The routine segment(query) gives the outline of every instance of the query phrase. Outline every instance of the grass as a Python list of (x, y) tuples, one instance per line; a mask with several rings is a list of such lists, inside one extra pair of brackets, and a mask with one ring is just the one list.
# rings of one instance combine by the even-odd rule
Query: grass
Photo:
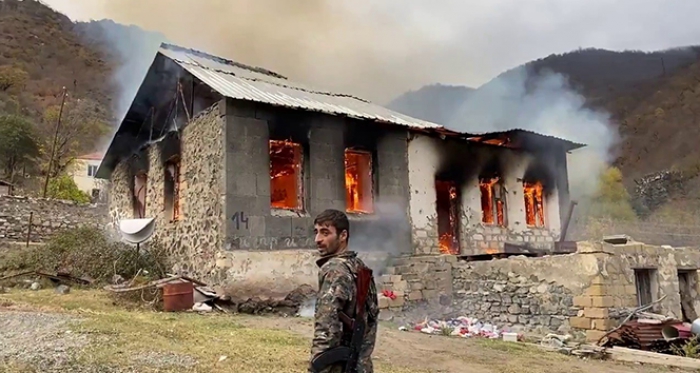
[[(78, 354), (75, 363), (82, 366), (101, 367), (117, 367), (127, 370), (138, 367), (139, 371), (145, 369), (161, 372), (169, 371), (190, 372), (306, 372), (310, 339), (290, 331), (245, 326), (247, 317), (230, 315), (182, 313), (174, 314), (143, 311), (126, 311), (116, 306), (105, 293), (95, 290), (74, 290), (67, 295), (57, 296), (50, 290), (16, 292), (0, 295), (0, 303), (9, 304), (21, 309), (41, 310), (47, 312), (61, 312), (79, 316), (83, 320), (72, 325), (72, 332), (90, 335), (92, 342)], [(142, 361), (135, 362), (132, 357), (154, 353), (160, 355), (175, 355), (195, 359), (197, 364), (190, 366), (144, 366)], [(416, 373), (421, 371), (378, 364), (377, 369), (390, 373)]]

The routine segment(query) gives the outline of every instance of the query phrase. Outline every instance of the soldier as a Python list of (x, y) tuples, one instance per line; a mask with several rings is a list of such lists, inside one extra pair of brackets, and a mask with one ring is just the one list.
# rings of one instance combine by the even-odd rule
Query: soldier
[[(349, 222), (345, 213), (335, 210), (326, 210), (317, 216), (314, 222), (315, 240), (321, 257), (316, 261), (319, 268), (319, 287), (316, 303), (314, 335), (312, 345), (309, 373), (373, 373), (373, 366), (371, 358), (375, 343), (377, 330), (377, 320), (379, 311), (376, 288), (370, 271), (356, 253), (348, 250), (349, 230)], [(351, 348), (350, 364), (345, 359), (339, 362), (336, 357), (327, 357), (342, 349), (343, 346)], [(363, 307), (358, 303), (365, 303)]]

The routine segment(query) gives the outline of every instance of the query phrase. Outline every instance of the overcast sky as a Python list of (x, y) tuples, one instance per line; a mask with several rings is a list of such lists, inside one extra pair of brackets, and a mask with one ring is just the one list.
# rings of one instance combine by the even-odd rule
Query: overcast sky
[(177, 0), (43, 0), (47, 4), (77, 20), (110, 18), (118, 22), (162, 32), (173, 42), (251, 64), (261, 65), (293, 78), (385, 102), (401, 92), (432, 83), (457, 84), (477, 87), (505, 70), (534, 59), (579, 48), (594, 47), (617, 50), (628, 49), (655, 50), (700, 43), (700, 0), (424, 0)]

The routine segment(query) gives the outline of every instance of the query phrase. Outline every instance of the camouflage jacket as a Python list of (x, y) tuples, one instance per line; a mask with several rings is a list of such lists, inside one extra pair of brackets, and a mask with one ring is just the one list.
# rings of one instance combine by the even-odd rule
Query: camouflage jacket
[[(341, 311), (351, 317), (355, 317), (356, 285), (354, 275), (359, 267), (365, 265), (355, 252), (345, 252), (337, 255), (322, 258), (317, 261), (319, 268), (319, 287), (316, 304), (314, 334), (311, 351), (311, 359), (328, 349), (349, 344), (350, 332), (344, 330), (344, 326), (337, 313)], [(379, 312), (377, 293), (374, 279), (372, 279), (366, 303), (365, 318), (367, 325), (358, 364), (357, 373), (373, 373), (373, 366), (371, 358), (375, 344), (377, 329), (377, 320)], [(334, 366), (321, 373), (336, 373), (343, 372), (344, 366)]]

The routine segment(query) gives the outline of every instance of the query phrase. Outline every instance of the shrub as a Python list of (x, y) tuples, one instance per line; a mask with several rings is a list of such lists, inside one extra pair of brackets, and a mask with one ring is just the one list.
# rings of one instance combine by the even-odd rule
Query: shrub
[(89, 195), (78, 188), (74, 181), (70, 176), (65, 175), (61, 175), (57, 177), (50, 179), (48, 186), (47, 195), (50, 197), (55, 199), (68, 200), (80, 203), (88, 203), (91, 199)]
[(165, 252), (158, 244), (151, 244), (149, 248), (138, 250), (134, 247), (111, 239), (101, 229), (91, 228), (80, 228), (61, 232), (55, 235), (47, 244), (23, 251), (11, 259), (6, 265), (6, 270), (42, 270), (51, 272), (64, 271), (78, 277), (87, 276), (94, 279), (99, 283), (107, 283), (116, 273), (127, 279), (134, 277), (141, 270), (145, 271), (148, 278), (162, 278), (171, 270)]

